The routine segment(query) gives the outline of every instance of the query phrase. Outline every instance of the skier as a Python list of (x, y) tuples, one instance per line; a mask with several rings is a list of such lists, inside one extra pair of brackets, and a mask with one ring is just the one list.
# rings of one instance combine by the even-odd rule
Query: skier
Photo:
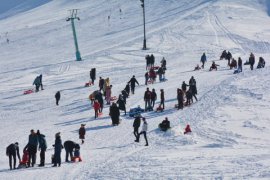
[(261, 57), (259, 57), (259, 61), (257, 66), (258, 70), (260, 68), (264, 68), (265, 66), (265, 60)]
[(100, 109), (100, 105), (98, 101), (99, 100), (95, 100), (93, 106), (95, 113), (95, 120), (98, 116), (98, 113)]
[(85, 124), (81, 124), (81, 127), (79, 129), (79, 138), (80, 140), (81, 138), (82, 144), (84, 144), (85, 135), (86, 131), (85, 128)]
[(37, 134), (39, 143), (40, 157), (40, 162), (39, 167), (41, 167), (45, 165), (45, 152), (47, 148), (47, 143), (45, 137), (45, 135), (39, 133), (41, 132), (38, 130), (37, 129)]
[(163, 111), (165, 108), (165, 102), (164, 91), (162, 88), (160, 91), (160, 105), (158, 106), (162, 107)]
[(188, 124), (185, 129), (185, 130), (184, 134), (191, 133), (192, 132), (189, 124)]
[(110, 108), (110, 112), (109, 114), (111, 118), (112, 122), (113, 127), (114, 126), (119, 124), (119, 119), (120, 113), (119, 109), (116, 104), (116, 103), (113, 102)]
[(38, 144), (38, 136), (33, 129), (30, 132), (28, 143), (24, 149), (25, 150), (27, 149), (29, 153), (29, 159), (28, 166), (29, 168), (31, 163), (32, 167), (33, 167), (36, 161), (36, 156)]
[[(16, 153), (17, 155), (20, 163), (21, 160), (19, 150), (19, 143), (17, 142), (13, 143), (15, 144), (10, 144), (6, 149), (6, 154), (9, 158), (9, 162), (10, 170), (11, 170), (13, 169), (11, 168), (16, 169)], [(12, 164), (12, 157), (13, 159), (13, 167)]]
[(145, 107), (145, 111), (150, 111), (152, 109), (151, 106), (151, 91), (149, 91), (149, 88), (147, 88), (144, 94)]
[(161, 121), (163, 122), (159, 124), (159, 127), (161, 131), (167, 131), (170, 127), (170, 122), (166, 116), (165, 119), (166, 120)]
[(149, 73), (147, 71), (145, 74), (145, 85), (149, 84), (148, 83), (149, 77)]
[(150, 103), (153, 109), (154, 109), (155, 102), (157, 98), (157, 95), (154, 88), (153, 87), (151, 94), (151, 102)]
[(103, 88), (105, 82), (103, 78), (101, 76), (99, 82), (99, 86), (100, 90), (99, 88), (100, 92)]
[(135, 141), (135, 143), (138, 137), (139, 133), (138, 131), (141, 123), (141, 116), (139, 115), (135, 117), (133, 124), (134, 132), (133, 132), (136, 139)]
[(142, 134), (144, 134), (144, 137), (146, 142), (145, 146), (148, 146), (147, 133), (148, 125), (145, 118), (143, 116), (142, 121), (143, 119), (143, 124), (141, 132), (139, 133), (135, 142), (139, 142), (140, 136)]
[(61, 164), (61, 152), (63, 147), (61, 138), (60, 133), (59, 131), (58, 134), (57, 132), (55, 136), (54, 153), (54, 163), (53, 167), (57, 167), (57, 164), (60, 168)]
[(73, 162), (77, 161), (75, 160), (78, 159), (80, 163), (82, 160), (80, 154), (80, 145), (78, 144), (75, 145), (74, 155), (72, 159)]
[(132, 84), (131, 85), (131, 91), (133, 95), (135, 91), (135, 84), (136, 82), (138, 86), (139, 84), (137, 80), (136, 79), (134, 74), (133, 76), (128, 83)]
[(183, 109), (184, 96), (183, 98), (184, 95), (182, 90), (178, 88), (177, 90), (177, 94), (178, 106), (177, 106), (179, 111), (179, 109), (182, 109)]
[(253, 53), (251, 53), (249, 59), (250, 69), (253, 70), (253, 67), (255, 63), (255, 57)]
[(57, 91), (56, 95), (55, 93), (56, 105), (58, 106), (59, 105), (59, 101), (61, 97), (60, 91)]
[(192, 76), (189, 82), (189, 84), (192, 95), (196, 100), (197, 102), (197, 96), (196, 98), (197, 92), (196, 81), (193, 76)]
[(206, 55), (204, 52), (202, 56), (201, 55), (202, 68), (204, 68), (204, 65), (207, 60)]
[(94, 82), (96, 78), (96, 68), (92, 68), (90, 71), (90, 78), (93, 85), (94, 85)]
[(238, 59), (238, 71), (241, 72), (242, 72), (242, 60), (240, 56)]
[(66, 152), (66, 156), (65, 161), (68, 162), (69, 162), (69, 157), (70, 155), (70, 160), (74, 159), (73, 158), (73, 151), (75, 148), (77, 144), (77, 143), (74, 142), (70, 140), (68, 140), (64, 142), (64, 147)]
[(111, 89), (112, 89), (112, 85), (111, 84), (108, 88), (107, 86), (105, 93), (106, 91), (106, 99), (107, 105), (110, 105), (111, 97), (112, 92)]
[(119, 106), (118, 105), (119, 109), (119, 110), (123, 110), (125, 113), (126, 116), (126, 107), (124, 99), (121, 93), (118, 98), (117, 103)]

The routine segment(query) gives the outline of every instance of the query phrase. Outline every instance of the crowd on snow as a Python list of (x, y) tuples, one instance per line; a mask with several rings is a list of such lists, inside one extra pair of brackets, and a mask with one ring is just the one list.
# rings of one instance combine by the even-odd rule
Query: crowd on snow
[[(112, 96), (112, 86), (109, 78), (104, 79), (100, 76), (98, 84), (98, 89), (89, 95), (89, 97), (95, 113), (95, 118), (101, 117), (104, 106), (104, 100), (106, 101), (106, 105), (110, 105), (109, 112), (113, 126), (120, 124), (120, 109), (126, 116), (126, 102), (130, 95), (135, 93), (135, 88), (139, 83), (134, 74), (119, 95), (118, 97)], [(18, 142), (11, 144), (6, 148), (6, 154), (9, 158), (9, 163), (10, 169), (16, 169), (16, 155), (19, 160), (19, 164), (18, 168), (25, 167), (33, 167), (36, 163), (36, 154), (38, 149), (40, 152), (40, 167), (45, 166), (45, 154), (47, 147), (46, 137), (38, 131), (31, 130), (28, 142), (23, 151), (23, 155), (22, 160), (20, 155)], [(129, 116), (135, 118), (133, 123), (135, 142), (139, 142), (140, 138), (140, 135), (144, 135), (146, 146), (148, 146), (147, 132), (148, 124), (145, 117), (141, 116), (142, 112), (153, 111), (157, 100), (157, 93), (154, 88), (151, 90), (147, 87), (143, 97), (145, 104), (145, 109), (142, 109), (141, 107), (130, 109)], [(61, 139), (60, 132), (55, 134), (54, 154), (51, 160), (54, 167), (61, 165), (61, 154), (63, 147), (66, 152), (65, 162), (69, 162), (69, 155), (71, 161), (82, 161), (80, 154), (80, 145), (77, 143), (69, 140), (65, 141), (63, 145)], [(193, 103), (193, 97), (197, 102), (197, 87), (195, 78), (192, 76), (187, 85), (184, 80), (181, 87), (176, 90), (177, 103), (175, 106), (178, 110), (190, 105)], [(167, 62), (165, 58), (162, 58), (160, 66), (155, 66), (155, 58), (153, 54), (145, 56), (146, 64), (145, 85), (156, 83), (156, 76), (159, 75), (159, 81), (162, 82), (166, 81), (165, 76)], [(228, 65), (230, 69), (236, 69), (233, 73), (239, 73), (243, 71), (241, 57), (239, 57), (237, 62), (233, 57), (231, 53), (224, 50), (220, 56), (220, 60), (224, 59), (228, 61)], [(160, 101), (156, 111), (163, 111), (165, 108), (165, 93), (164, 89), (160, 89)], [(40, 75), (35, 78), (33, 85), (35, 85), (35, 91), (38, 93), (40, 86), (43, 91), (42, 75)], [(170, 122), (167, 117), (158, 126), (161, 131), (167, 131), (170, 127)], [(96, 77), (96, 69), (92, 68), (90, 72), (90, 82), (85, 85), (87, 86), (94, 85)], [(248, 61), (245, 62), (244, 65), (250, 65), (250, 69), (253, 70), (255, 62), (255, 57), (253, 53), (251, 53)], [(79, 138), (83, 141), (80, 143), (84, 144), (85, 134), (85, 124), (81, 124), (79, 131)], [(207, 58), (204, 52), (200, 60), (202, 64), (201, 66), (197, 65), (194, 70), (204, 69)], [(257, 68), (265, 68), (265, 60), (260, 56)], [(55, 95), (56, 105), (59, 105), (61, 95), (59, 90)], [(214, 60), (209, 70), (217, 70), (219, 65), (217, 65)], [(188, 123), (183, 134), (191, 133), (191, 129)], [(139, 129), (141, 126), (141, 121), (143, 121), (141, 130), (139, 133)]]

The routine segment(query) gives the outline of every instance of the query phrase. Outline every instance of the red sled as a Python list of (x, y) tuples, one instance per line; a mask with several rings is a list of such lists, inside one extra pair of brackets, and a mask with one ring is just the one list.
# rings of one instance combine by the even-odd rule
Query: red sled
[(25, 95), (33, 93), (35, 91), (32, 89), (31, 89), (24, 91), (23, 95), (24, 94)]
[(100, 112), (98, 113), (98, 117), (100, 117), (104, 114), (101, 112)]
[(85, 82), (85, 87), (88, 87), (93, 85), (93, 83), (91, 82), (87, 82), (86, 84)]
[(164, 109), (160, 106), (158, 108), (157, 106), (156, 112), (163, 112)]
[(150, 84), (154, 84), (154, 80), (148, 80), (148, 82), (146, 83)]
[(114, 101), (118, 99), (116, 98), (118, 97), (114, 96), (110, 98), (110, 101)]

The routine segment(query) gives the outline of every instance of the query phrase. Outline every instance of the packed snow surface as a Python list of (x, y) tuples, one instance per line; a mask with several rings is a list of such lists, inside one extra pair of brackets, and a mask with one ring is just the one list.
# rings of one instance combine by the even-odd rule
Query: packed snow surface
[[(1, 116), (0, 179), (232, 179), (247, 179), (270, 178), (270, 110), (270, 70), (268, 66), (270, 57), (270, 30), (269, 1), (253, 0), (145, 0), (146, 15), (147, 51), (141, 50), (143, 39), (143, 21), (140, 1), (124, 0), (75, 0), (31, 1), (24, 2), (24, 8), (13, 6), (2, 11), (0, 17), (4, 17), (7, 11), (13, 15), (0, 20), (0, 51), (1, 55), (0, 70), (0, 100)], [(113, 95), (117, 97), (132, 75), (136, 76), (140, 84), (136, 89), (134, 95), (127, 99), (127, 109), (139, 106), (144, 107), (143, 95), (146, 87), (157, 90), (159, 104), (159, 89), (165, 89), (165, 111), (144, 113), (149, 125), (148, 137), (149, 146), (145, 148), (143, 137), (140, 143), (134, 143), (133, 126), (133, 119), (121, 114), (121, 124), (115, 127), (111, 126), (108, 104), (105, 108), (101, 118), (94, 119), (94, 112), (88, 98), (89, 94), (98, 88), (97, 83), (88, 89), (83, 86), (89, 79), (89, 69), (97, 68), (97, 77), (110, 77)], [(48, 146), (46, 153), (46, 166), (42, 168), (38, 167), (10, 171), (5, 150), (10, 143), (19, 142), (21, 153), (28, 140), (28, 136), (31, 129), (39, 130), (46, 135)], [(86, 124), (86, 142), (81, 147), (82, 163), (64, 163), (66, 152), (62, 151), (62, 167), (52, 168), (49, 159), (53, 153), (54, 134), (61, 131), (62, 141), (71, 140), (79, 143), (78, 130), (82, 122)], [(227, 61), (218, 59), (223, 49), (230, 50), (234, 58), (242, 57), (244, 62), (248, 59), (250, 52), (254, 52), (256, 59), (256, 66), (260, 55), (266, 60), (266, 68), (251, 70), (245, 65), (243, 73), (235, 74), (227, 66)], [(158, 82), (148, 86), (144, 86), (145, 62), (145, 54), (155, 54), (157, 65), (164, 56), (167, 60), (166, 82)], [(198, 101), (182, 110), (175, 109), (176, 99), (176, 89), (181, 87), (183, 81), (188, 82), (191, 76), (196, 77), (198, 92)], [(69, 14), (68, 9), (78, 8), (81, 21), (75, 21), (80, 50), (83, 60), (79, 62), (75, 61), (74, 44), (70, 22), (64, 21)], [(33, 88), (32, 83), (38, 74), (43, 74), (44, 91), (23, 96), (23, 91)], [(166, 116), (171, 122), (172, 129), (165, 133), (158, 131), (158, 125)], [(205, 70), (193, 71), (204, 51), (208, 59)], [(208, 72), (212, 60), (220, 65), (217, 71)], [(54, 96), (59, 89), (61, 93), (60, 105), (56, 107)], [(186, 124), (190, 124), (193, 133), (189, 135), (182, 135)], [(37, 153), (37, 163), (39, 163), (39, 153)], [(10, 42), (6, 42), (7, 37)]]

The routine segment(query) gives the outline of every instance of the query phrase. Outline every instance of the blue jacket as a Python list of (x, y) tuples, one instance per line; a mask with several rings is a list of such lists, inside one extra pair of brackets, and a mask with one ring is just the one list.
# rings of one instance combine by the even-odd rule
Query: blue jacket
[(38, 146), (38, 142), (39, 140), (38, 139), (38, 135), (34, 134), (35, 135), (30, 134), (29, 137), (28, 145), (37, 146)]
[(204, 53), (201, 57), (201, 62), (206, 62), (207, 60), (206, 55)]
[(63, 145), (62, 147), (62, 141), (60, 136), (58, 136), (57, 138), (56, 136), (55, 142), (55, 146), (54, 144), (55, 148), (55, 153), (61, 153)]
[(44, 151), (46, 151), (47, 147), (47, 143), (45, 137), (45, 135), (41, 134), (40, 134), (38, 138), (39, 144), (39, 148)]

